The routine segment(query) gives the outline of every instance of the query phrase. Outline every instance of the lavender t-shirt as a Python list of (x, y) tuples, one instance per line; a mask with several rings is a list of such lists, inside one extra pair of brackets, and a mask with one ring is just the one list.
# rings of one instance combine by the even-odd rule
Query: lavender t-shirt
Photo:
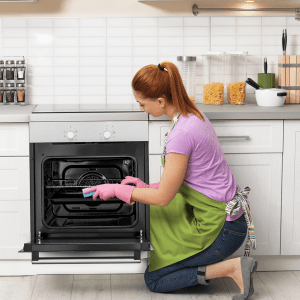
[[(188, 114), (188, 118), (182, 115), (177, 123), (169, 135), (166, 147), (166, 154), (172, 152), (186, 154), (189, 158), (188, 165), (183, 182), (195, 190), (212, 199), (223, 202), (227, 202), (233, 199), (236, 191), (236, 181), (227, 163), (216, 134), (214, 129), (208, 118), (203, 114), (205, 121), (192, 114)], [(242, 206), (235, 217), (226, 216), (226, 221), (232, 221), (238, 219), (243, 213)]]

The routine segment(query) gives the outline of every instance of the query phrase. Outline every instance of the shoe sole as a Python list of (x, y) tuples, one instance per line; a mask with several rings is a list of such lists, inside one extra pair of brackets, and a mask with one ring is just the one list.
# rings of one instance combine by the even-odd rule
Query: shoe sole
[(246, 299), (252, 296), (254, 292), (253, 281), (253, 273), (256, 271), (258, 263), (257, 261), (254, 261), (251, 267), (250, 282), (250, 288), (249, 293)]

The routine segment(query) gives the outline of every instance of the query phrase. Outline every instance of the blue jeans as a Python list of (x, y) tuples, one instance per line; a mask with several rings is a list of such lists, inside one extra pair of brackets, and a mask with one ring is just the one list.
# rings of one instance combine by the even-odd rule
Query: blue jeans
[(155, 271), (149, 272), (149, 264), (146, 269), (144, 276), (146, 286), (153, 292), (163, 293), (199, 284), (197, 278), (198, 266), (204, 266), (222, 261), (237, 251), (243, 243), (247, 235), (247, 223), (243, 214), (240, 218), (234, 221), (226, 221), (220, 233), (212, 245), (211, 245), (203, 251), (176, 263), (162, 268)]

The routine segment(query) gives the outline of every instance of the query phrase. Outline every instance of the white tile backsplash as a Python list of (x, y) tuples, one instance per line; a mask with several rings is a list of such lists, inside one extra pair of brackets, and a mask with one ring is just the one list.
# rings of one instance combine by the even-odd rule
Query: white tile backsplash
[[(178, 55), (189, 55), (197, 57), (196, 95), (196, 102), (203, 102), (203, 84), (208, 70), (204, 63), (201, 53), (212, 51), (228, 51), (233, 50), (248, 51), (247, 68), (247, 75), (257, 81), (257, 73), (263, 72), (263, 57), (268, 57), (268, 72), (278, 73), (278, 55), (282, 54), (281, 40), (283, 29), (287, 28), (288, 36), (287, 54), (300, 54), (300, 22), (291, 17), (179, 17), (132, 17), (66, 18), (1, 18), (1, 29), (0, 54), (5, 55), (25, 56), (28, 64), (27, 74), (27, 81), (29, 100), (31, 104), (75, 103), (82, 104), (102, 104), (107, 107), (117, 103), (120, 107), (131, 108), (136, 105), (132, 95), (131, 82), (134, 75), (139, 69), (148, 64), (157, 64), (163, 61), (170, 61), (176, 64)], [(247, 86), (247, 99), (255, 101), (253, 88)]]

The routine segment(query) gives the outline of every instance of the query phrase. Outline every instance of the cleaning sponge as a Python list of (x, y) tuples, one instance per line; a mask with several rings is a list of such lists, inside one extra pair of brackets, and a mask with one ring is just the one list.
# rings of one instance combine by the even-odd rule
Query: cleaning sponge
[(96, 191), (88, 192), (90, 193), (85, 193), (85, 190), (89, 189), (87, 187), (86, 189), (82, 189), (83, 193), (83, 195), (85, 198), (88, 197), (92, 196), (95, 192)]

